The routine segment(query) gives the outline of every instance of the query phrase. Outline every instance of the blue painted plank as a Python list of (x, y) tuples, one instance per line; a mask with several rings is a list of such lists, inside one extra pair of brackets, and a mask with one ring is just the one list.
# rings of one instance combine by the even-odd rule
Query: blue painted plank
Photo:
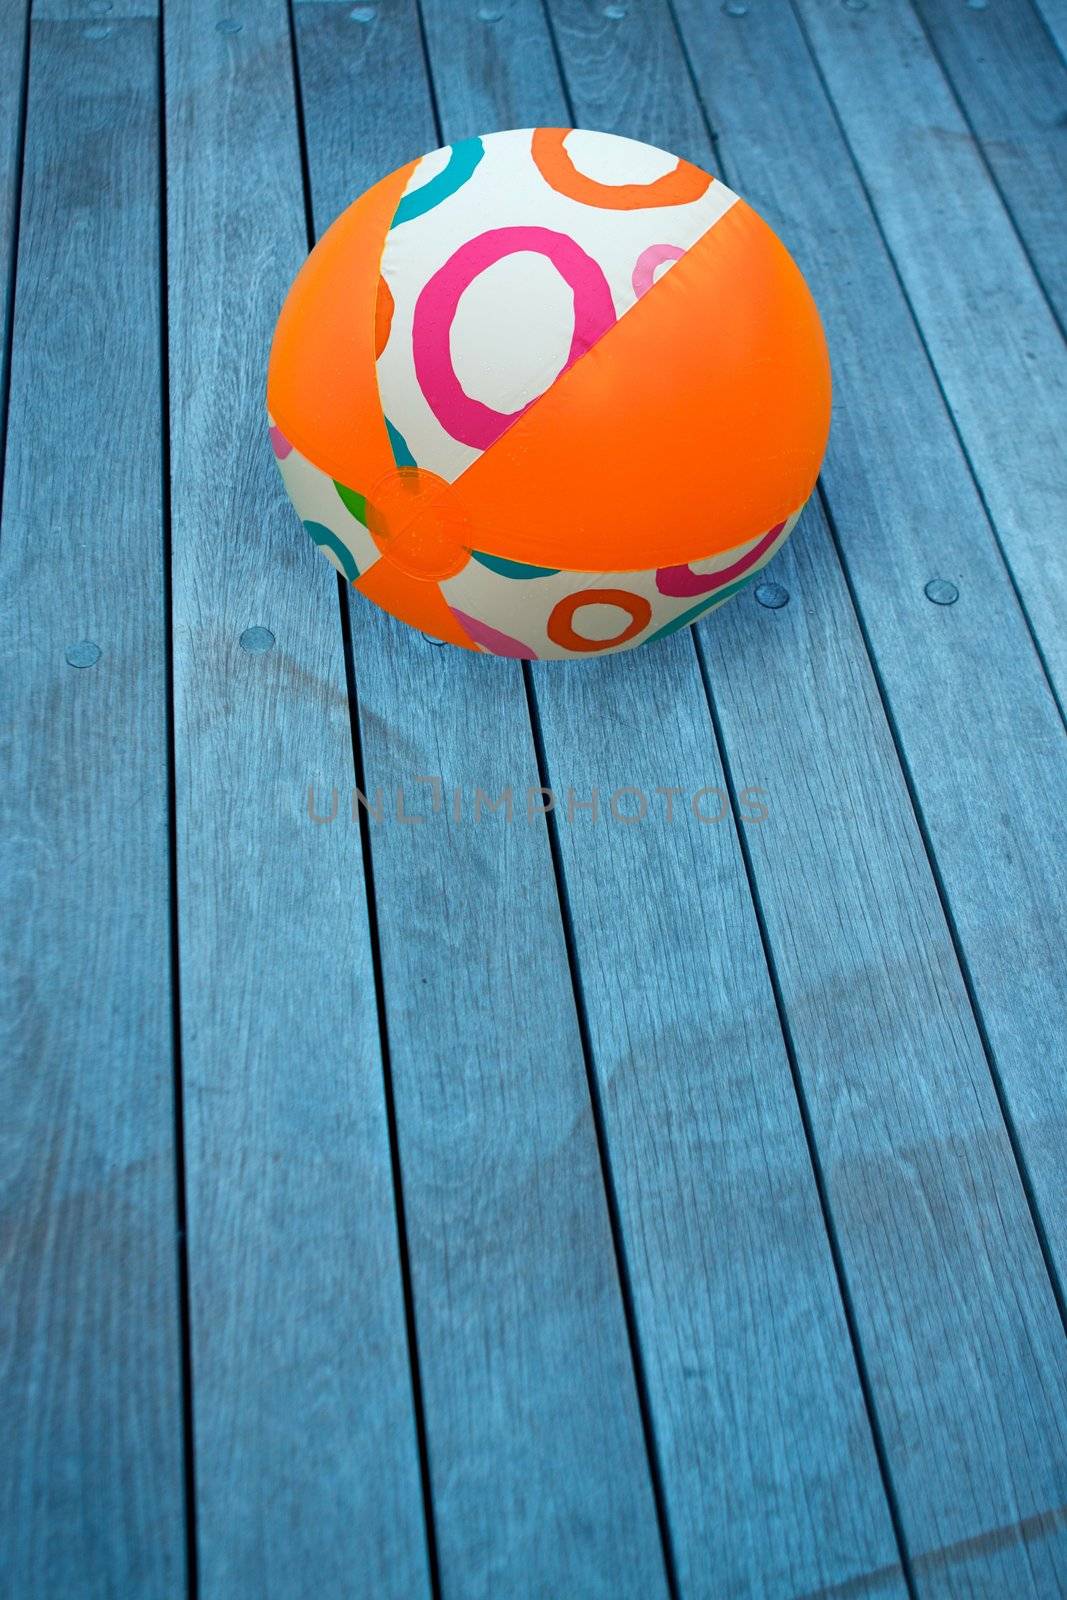
[(1029, 0), (999, 0), (992, 6), (945, 5), (942, 0), (912, 0), (970, 127), (975, 135), (1062, 329), (1067, 323), (1067, 231), (1063, 219), (1067, 177), (1067, 67)]
[(118, 21), (140, 19), (158, 21), (160, 12), (159, 0), (30, 0), (33, 24), (48, 21), (66, 21), (94, 31), (86, 36), (98, 42), (110, 36), (110, 31)]
[(1034, 0), (1035, 9), (1045, 25), (1063, 60), (1067, 62), (1067, 0)]
[[(843, 556), (969, 973), (970, 981), (1061, 1283), (1067, 1275), (1067, 1207), (1060, 1156), (1067, 1137), (1067, 1092), (1062, 1071), (1067, 1041), (1061, 998), (1067, 990), (1067, 822), (1047, 797), (1067, 791), (1067, 756), (1060, 721), (920, 339), (795, 20), (783, 9), (709, 18), (689, 0), (679, 12), (730, 176), (793, 245), (821, 306), (833, 351), (836, 397), (835, 420), (823, 477)], [(949, 607), (930, 602), (925, 586), (937, 577), (952, 582), (960, 597)], [(908, 396), (885, 428), (886, 394)], [(806, 181), (814, 165), (821, 181)]]
[[(700, 625), (700, 634), (731, 784), (758, 783), (769, 791), (767, 822), (743, 835), (825, 1190), (915, 1585), (922, 1594), (949, 1594), (984, 1592), (1045, 1595), (1063, 1584), (1067, 1549), (1056, 1515), (1065, 1487), (1063, 1331), (945, 919), (850, 598), (818, 503), (772, 569), (791, 599), (777, 611), (746, 597)], [(586, 125), (622, 128), (709, 164), (713, 154), (664, 5), (608, 17), (566, 0), (550, 6), (578, 119)], [(702, 60), (701, 81), (711, 102), (721, 68), (712, 54)], [(902, 407), (911, 396), (883, 390), (883, 409)], [(758, 125), (766, 111), (756, 102), (745, 107), (747, 120)], [(786, 88), (806, 108), (813, 90)]]
[(861, 11), (848, 10), (833, 0), (802, 0), (798, 7), (853, 156), (869, 193), (1017, 584), (1062, 709), (1067, 699), (1067, 567), (1062, 558), (1059, 532), (1066, 486), (1062, 434), (1067, 402), (1067, 352), (1049, 307), (915, 15), (903, 0), (888, 0)]
[[(775, 577), (791, 596), (782, 610), (762, 610), (753, 599), (700, 633), (733, 771), (760, 776), (770, 793), (768, 825), (745, 836), (807, 1103), (917, 1589), (924, 1596), (1009, 1593), (1041, 1600), (1067, 1583), (1067, 1525), (1050, 1516), (1067, 1490), (1067, 1388), (1062, 1325), (956, 961), (868, 669), (857, 669), (858, 627), (821, 518), (812, 515), (776, 565)], [(774, 742), (752, 724), (751, 677), (775, 684), (793, 674), (787, 702), (802, 697), (818, 714), (792, 721), (763, 709)]]
[[(367, 789), (384, 791), (383, 820), (371, 825), (371, 846), (442, 1593), (446, 1596), (559, 1595), (641, 1600), (666, 1594), (661, 1544), (550, 854), (543, 822), (525, 822), (525, 794), (539, 780), (519, 665), (440, 648), (352, 597), (352, 622)], [(296, 16), (315, 225), (320, 231), (367, 183), (437, 143), (414, 5), (299, 4)], [(510, 785), (517, 797), (518, 815), (473, 816), (476, 786), (495, 798)], [(436, 810), (426, 777), (441, 780), (441, 806)], [(405, 825), (395, 811), (399, 789), (406, 815), (426, 819)], [(455, 787), (461, 790), (460, 821), (452, 810)]]
[[(683, 1596), (802, 1595), (883, 1575), (877, 1594), (904, 1594), (896, 1547), (756, 919), (726, 796), (729, 787), (707, 719), (691, 641), (686, 637), (566, 673), (545, 664), (533, 670), (547, 753), (547, 781), (558, 795), (556, 827), (624, 1237)], [(597, 790), (601, 809), (596, 825), (566, 804), (571, 791), (584, 800)]]
[(79, 21), (34, 23), (11, 379), (10, 421), (0, 554), (0, 670), (4, 683), (1, 893), (6, 955), (0, 971), (0, 1228), (4, 1241), (0, 1277), (0, 1591), (11, 1596), (134, 1594), (168, 1600), (185, 1588), (182, 1421), (169, 938), (165, 624), (162, 574), (156, 23), (125, 20), (97, 33)]
[(3, 481), (3, 436), (8, 390), (7, 370), (9, 319), (11, 314), (15, 240), (17, 234), (19, 190), (21, 180), (28, 28), (28, 0), (0, 0), (0, 342), (0, 494)]
[[(352, 784), (351, 736), (336, 578), (300, 529), (282, 490), (266, 438), (265, 369), (274, 318), (307, 249), (289, 23), (285, 3), (170, 1), (165, 18), (175, 725), (183, 1059), (200, 1589), (204, 1597), (338, 1595), (353, 1591), (408, 1600), (429, 1594), (428, 1559), (363, 864), (357, 827), (315, 825), (309, 814), (308, 787), (328, 775), (348, 798)], [(328, 815), (331, 800), (318, 789), (313, 810)]]
[[(610, 1155), (680, 1590), (686, 1597), (806, 1593), (861, 1580), (873, 1593), (904, 1594), (896, 1548), (740, 849), (731, 821), (708, 826), (693, 815), (693, 796), (714, 817), (725, 785), (691, 641), (679, 636), (656, 648), (572, 667), (539, 664), (532, 681), (550, 783), (558, 797), (554, 819), (589, 1040)], [(544, 14), (536, 4), (512, 5), (493, 21), (434, 0), (424, 6), (429, 56), (446, 139), (493, 127), (569, 122)], [(612, 813), (612, 795), (621, 785), (637, 792), (615, 797), (618, 816), (647, 805), (645, 819), (627, 824)], [(568, 791), (585, 803), (598, 790), (599, 818), (568, 809)]]

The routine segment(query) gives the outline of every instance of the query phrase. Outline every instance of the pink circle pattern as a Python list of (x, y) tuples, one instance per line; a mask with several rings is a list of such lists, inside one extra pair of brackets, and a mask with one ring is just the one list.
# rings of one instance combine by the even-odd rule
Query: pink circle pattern
[(656, 587), (661, 594), (671, 597), (686, 597), (706, 594), (739, 578), (759, 561), (780, 535), (785, 525), (781, 522), (770, 529), (751, 549), (730, 565), (706, 574), (694, 573), (688, 564), (658, 569), (656, 576)]
[(654, 285), (656, 269), (665, 263), (679, 260), (685, 253), (682, 248), (669, 244), (655, 244), (646, 248), (638, 258), (633, 270), (631, 282), (635, 294), (639, 299)]
[(500, 412), (467, 395), (459, 383), (451, 359), (450, 333), (461, 296), (482, 272), (509, 255), (524, 251), (544, 255), (574, 292), (574, 325), (570, 349), (562, 371), (566, 371), (616, 320), (615, 308), (603, 269), (570, 236), (539, 226), (516, 226), (487, 231), (464, 243), (423, 287), (414, 310), (412, 337), (415, 372), (424, 397), (440, 424), (458, 441), (485, 450), (540, 397), (536, 395), (515, 413)]
[(514, 659), (538, 660), (536, 652), (524, 643), (455, 607), (450, 607), (452, 614), (475, 642), (493, 654)]

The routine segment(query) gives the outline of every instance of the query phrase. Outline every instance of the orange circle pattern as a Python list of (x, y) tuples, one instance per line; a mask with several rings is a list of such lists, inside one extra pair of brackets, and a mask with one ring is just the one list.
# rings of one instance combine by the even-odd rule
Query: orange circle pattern
[[(553, 609), (546, 627), (547, 636), (559, 646), (579, 652), (590, 653), (616, 648), (630, 641), (646, 628), (652, 616), (651, 604), (645, 597), (620, 589), (590, 588), (578, 591), (561, 599)], [(586, 605), (599, 603), (615, 606), (627, 612), (632, 620), (617, 636), (603, 640), (586, 638), (575, 631), (573, 624), (575, 612)]]
[(384, 275), (379, 275), (375, 308), (374, 347), (376, 360), (381, 356), (388, 341), (395, 306), (392, 294)]
[(565, 147), (565, 140), (572, 129), (538, 128), (533, 133), (531, 149), (532, 157), (542, 176), (553, 190), (573, 200), (602, 209), (631, 210), (692, 203), (702, 196), (713, 181), (711, 175), (692, 164), (680, 159), (673, 170), (650, 182), (617, 185), (601, 183), (579, 172)]

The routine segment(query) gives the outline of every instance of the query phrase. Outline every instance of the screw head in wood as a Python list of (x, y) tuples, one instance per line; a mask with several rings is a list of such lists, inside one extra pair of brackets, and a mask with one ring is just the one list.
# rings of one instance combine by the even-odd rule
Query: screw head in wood
[(776, 582), (765, 582), (758, 584), (754, 592), (757, 602), (762, 606), (768, 609), (780, 609), (787, 605), (790, 597), (789, 592), (785, 587)]
[(242, 648), (249, 653), (255, 654), (268, 652), (275, 645), (275, 637), (269, 629), (261, 626), (252, 626), (242, 633), (239, 641)]
[(94, 641), (83, 640), (69, 646), (65, 653), (65, 658), (69, 665), (76, 668), (87, 668), (93, 666), (100, 659), (101, 651), (98, 645)]

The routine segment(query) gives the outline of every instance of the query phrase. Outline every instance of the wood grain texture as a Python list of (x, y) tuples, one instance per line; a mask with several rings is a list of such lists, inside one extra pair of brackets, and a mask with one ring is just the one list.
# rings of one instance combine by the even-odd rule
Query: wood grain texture
[(88, 40), (79, 26), (34, 24), (0, 570), (0, 671), (4, 681), (1, 893), (5, 929), (0, 1062), (0, 1589), (8, 1596), (175, 1596), (185, 1579), (168, 891), (165, 628), (162, 580), (156, 32), (150, 23), (123, 23), (102, 40)]
[[(664, 1565), (545, 824), (525, 822), (525, 791), (539, 782), (519, 666), (438, 647), (353, 596), (352, 619), (367, 788), (383, 787), (387, 810), (372, 830), (372, 854), (442, 1590), (445, 1597), (652, 1597), (665, 1594)], [(360, 22), (347, 5), (300, 4), (296, 16), (316, 229), (320, 231), (367, 183), (437, 143), (413, 4), (380, 5), (371, 23)], [(473, 811), (476, 787), (495, 799), (509, 785), (517, 798), (514, 819)], [(442, 808), (432, 811), (433, 789), (419, 775), (441, 779)], [(408, 815), (425, 821), (398, 821), (396, 790)], [(462, 789), (460, 821), (452, 811), (454, 787)]]
[[(688, 64), (719, 137), (725, 172), (794, 247), (825, 312), (835, 366), (836, 408), (824, 493), (770, 573), (791, 595), (778, 612), (745, 597), (688, 635), (621, 659), (530, 670), (437, 647), (353, 597), (360, 763), (383, 812), (370, 826), (371, 885), (351, 809), (353, 749), (336, 584), (284, 501), (264, 437), (263, 374), (272, 321), (305, 247), (298, 122), (285, 0), (169, 0), (162, 62), (154, 0), (36, 0), (0, 557), (0, 668), (5, 686), (0, 891), (10, 953), (0, 970), (0, 1582), (4, 1596), (178, 1596), (186, 1591), (167, 806), (167, 514), (161, 429), (159, 111), (166, 113), (178, 888), (200, 1592), (207, 1596), (581, 1597), (1046, 1596), (1067, 1591), (1067, 1375), (1061, 1327), (955, 954), (957, 946), (1054, 1264), (1065, 1252), (1063, 1039), (1066, 760), (1054, 703), (982, 503), (985, 496), (1030, 612), (1038, 511), (1062, 503), (1037, 449), (1059, 391), (1045, 302), (1011, 222), (1048, 287), (1057, 219), (1038, 180), (1058, 68), (1015, 0), (943, 13), (918, 0), (953, 88), (904, 0), (801, 6), (817, 52), (790, 7), (588, 0), (423, 1), (296, 3), (316, 225), (386, 170), (446, 137), (539, 122), (576, 120), (649, 139), (717, 168)], [(0, 3), (0, 250), (17, 188), (21, 9)], [(430, 1575), (402, 1289), (408, 1240), (441, 1582)], [(666, 1583), (623, 1299), (631, 1310), (676, 1579)], [(767, 820), (699, 822), (693, 793), (761, 788)], [(385, 1085), (394, 1090), (408, 1227), (398, 1239)], [(526, 796), (544, 780), (561, 795), (548, 831)], [(1001, 208), (952, 91), (983, 141), (1012, 215)], [(931, 576), (959, 586), (950, 607), (922, 595)], [(385, 1049), (375, 997), (375, 949), (385, 982)], [(875, 1446), (904, 1537), (899, 1560)], [(567, 810), (598, 788), (600, 819)], [(479, 807), (511, 787), (513, 816)]]
[[(803, 1595), (882, 1574), (879, 1595), (905, 1592), (781, 1031), (713, 735), (700, 711), (701, 686), (690, 640), (686, 638), (573, 672), (534, 671), (552, 786), (559, 794), (557, 825), (592, 1049), (607, 1130), (683, 1596)], [(599, 791), (601, 817), (567, 816), (570, 789), (583, 799)]]
[[(343, 821), (353, 767), (336, 581), (299, 526), (281, 487), (266, 437), (265, 364), (275, 316), (306, 248), (287, 6), (171, 1), (165, 15), (175, 718), (182, 1020), (200, 1585), (204, 1597), (369, 1594), (407, 1599), (428, 1593), (428, 1568), (360, 835)], [(315, 814), (330, 815), (323, 779), (337, 783), (346, 797), (338, 825), (315, 824), (308, 813), (308, 785), (315, 785)], [(249, 627), (267, 628), (275, 644), (251, 653), (240, 642)]]
[[(896, 1552), (787, 1059), (734, 827), (697, 822), (691, 797), (724, 784), (696, 661), (688, 636), (658, 648), (572, 667), (536, 666), (532, 676), (551, 785), (559, 798), (555, 817), (587, 1025), (607, 1136), (680, 1588), (686, 1597), (802, 1594), (882, 1572), (883, 1593), (904, 1593)], [(424, 6), (430, 64), (447, 140), (492, 127), (569, 122), (544, 14), (536, 4), (511, 5), (494, 23), (433, 0)], [(627, 823), (613, 817), (611, 796), (623, 785), (641, 792), (616, 797), (619, 817), (647, 804), (645, 820)], [(599, 791), (599, 820), (568, 808), (568, 790), (585, 803)], [(705, 794), (699, 806), (714, 817), (721, 801)]]
[(9, 320), (11, 314), (15, 244), (17, 233), (19, 184), (21, 177), (25, 56), (28, 26), (28, 0), (0, 0), (0, 491), (3, 483), (3, 433), (8, 387), (7, 365)]
[(1067, 0), (1034, 0), (1034, 7), (1056, 46), (1062, 59), (1067, 63)]
[[(742, 20), (682, 0), (678, 10), (731, 182), (752, 198), (794, 248), (825, 318), (834, 364), (835, 417), (823, 479), (843, 556), (922, 816), (1060, 1281), (1067, 1280), (1067, 1196), (1062, 1179), (1062, 1151), (1067, 1140), (1067, 1031), (1060, 998), (1067, 992), (1067, 824), (1051, 796), (1067, 792), (1067, 754), (1060, 721), (924, 351), (799, 29), (787, 7), (754, 9)], [(952, 581), (960, 591), (955, 605), (932, 605), (923, 591), (935, 575)], [(893, 427), (885, 427), (885, 395), (908, 397), (893, 407)]]
[[(1063, 1502), (1065, 1378), (1062, 1329), (968, 1000), (848, 593), (817, 503), (772, 569), (793, 598), (783, 610), (765, 610), (750, 595), (716, 613), (700, 630), (731, 779), (767, 788), (770, 817), (744, 836), (821, 1167), (916, 1584), (924, 1594), (975, 1593), (979, 1570), (985, 1592), (1042, 1595), (1064, 1582), (1064, 1530), (1051, 1511)], [(551, 9), (577, 116), (583, 125), (619, 127), (708, 165), (713, 157), (665, 6), (615, 19), (574, 0), (554, 0)], [(966, 1566), (945, 1549), (1002, 1530)]]
[(158, 19), (160, 12), (160, 0), (31, 0), (32, 19), (35, 24), (44, 21), (62, 21), (79, 24), (96, 31), (87, 37), (98, 43), (109, 35), (100, 30), (110, 30), (118, 22), (131, 19)]
[(461, 12), (447, 0), (429, 0), (420, 7), (425, 27), (429, 61), (445, 136), (450, 142), (499, 129), (529, 126), (565, 126), (569, 117), (546, 16), (538, 0), (519, 0), (466, 7)]
[[(810, 513), (775, 571), (792, 598), (782, 611), (764, 611), (751, 600), (701, 635), (731, 764), (746, 774), (761, 771), (771, 814), (766, 826), (747, 833), (757, 888), (788, 1019), (918, 1591), (924, 1595), (1056, 1593), (1067, 1571), (1067, 1528), (1048, 1513), (1063, 1503), (1067, 1462), (1067, 1385), (1061, 1324), (955, 959), (849, 608), (849, 600), (820, 517)], [(744, 691), (753, 672), (769, 683), (793, 673), (793, 694), (818, 711), (807, 719), (774, 717), (774, 745), (760, 735)], [(972, 1546), (995, 1529), (1005, 1530), (1001, 1544)], [(950, 1547), (965, 1546), (968, 1565), (959, 1565)]]
[(1046, 301), (915, 15), (902, 0), (888, 0), (863, 11), (850, 11), (833, 0), (799, 0), (798, 7), (854, 157), (919, 323), (1063, 708), (1067, 695), (1067, 565), (1062, 561), (1059, 529), (1067, 480), (1061, 441), (1067, 407), (1067, 352)]
[(1067, 230), (1063, 226), (1064, 195), (1067, 191), (1067, 68), (1029, 0), (1003, 0), (980, 9), (932, 0), (912, 0), (994, 177), (1062, 329), (1067, 321)]

